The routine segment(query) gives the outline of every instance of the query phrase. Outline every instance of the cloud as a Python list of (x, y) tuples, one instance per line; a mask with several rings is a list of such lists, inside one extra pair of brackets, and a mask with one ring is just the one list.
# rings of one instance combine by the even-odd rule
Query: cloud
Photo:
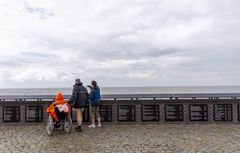
[(2, 0), (0, 4), (0, 83), (1, 87), (29, 87), (71, 86), (75, 77), (80, 77), (83, 81), (88, 82), (93, 79), (99, 80), (100, 84), (104, 86), (137, 86), (180, 85), (233, 85), (240, 84), (239, 77), (240, 64), (238, 58), (240, 54), (239, 49), (240, 29), (239, 11), (240, 2), (234, 0), (212, 1), (204, 0), (200, 1), (196, 0), (189, 1), (185, 0), (135, 0), (131, 1), (121, 0), (111, 1), (107, 0), (99, 1), (94, 0), (84, 1), (73, 0), (31, 1), (14, 1)]
[(54, 14), (47, 10), (43, 8), (30, 6), (27, 2), (24, 2), (25, 6), (25, 10), (29, 13), (34, 14), (38, 14), (41, 19), (43, 19), (49, 16), (54, 16)]

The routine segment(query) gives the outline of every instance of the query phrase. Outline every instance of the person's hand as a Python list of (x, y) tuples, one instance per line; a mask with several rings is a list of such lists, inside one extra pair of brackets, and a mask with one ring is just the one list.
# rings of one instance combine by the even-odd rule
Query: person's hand
[(93, 88), (93, 87), (89, 85), (86, 86), (91, 89)]

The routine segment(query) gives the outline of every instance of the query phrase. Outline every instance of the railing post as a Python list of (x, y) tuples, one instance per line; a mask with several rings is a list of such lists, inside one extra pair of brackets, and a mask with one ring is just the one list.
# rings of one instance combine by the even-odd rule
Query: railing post
[(48, 107), (48, 106), (47, 102), (46, 104), (43, 104), (43, 123), (46, 124), (47, 123), (47, 119), (48, 115), (46, 111)]
[(136, 122), (141, 122), (142, 121), (141, 117), (142, 119), (141, 115), (142, 117), (141, 105), (139, 101), (137, 100), (135, 104), (136, 109), (135, 116), (136, 114), (135, 118), (136, 116)]
[(159, 104), (159, 114), (160, 116), (159, 115), (160, 122), (164, 123), (165, 121), (165, 108), (164, 104), (160, 103), (162, 104)]
[(233, 121), (235, 123), (239, 122), (238, 121), (238, 106), (236, 102), (238, 101), (234, 100), (233, 99), (234, 103), (232, 105)]
[(3, 121), (3, 107), (4, 106), (0, 105), (0, 125)]
[[(214, 120), (214, 110), (213, 112), (214, 107), (213, 109), (213, 104), (212, 103), (208, 103), (208, 122), (213, 122)], [(211, 101), (212, 101), (212, 100), (211, 99)]]
[(114, 101), (112, 104), (112, 122), (118, 122), (118, 118), (117, 120), (118, 116), (117, 118), (118, 114), (117, 105), (117, 101), (115, 98)]
[(25, 123), (26, 122), (25, 117), (26, 111), (25, 113), (25, 108), (26, 106), (22, 104), (20, 106), (20, 121), (21, 123)]
[[(189, 114), (190, 116), (189, 108), (189, 104), (185, 103), (183, 105), (183, 114), (184, 112), (183, 116), (184, 118), (184, 122), (189, 122), (190, 121)], [(194, 99), (194, 101), (195, 101), (195, 100)]]

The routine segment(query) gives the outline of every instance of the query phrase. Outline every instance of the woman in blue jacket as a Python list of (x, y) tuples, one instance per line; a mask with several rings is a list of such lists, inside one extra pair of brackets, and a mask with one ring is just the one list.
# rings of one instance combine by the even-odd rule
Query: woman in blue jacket
[(90, 127), (88, 128), (94, 128), (96, 127), (95, 120), (96, 118), (97, 122), (97, 127), (101, 127), (101, 120), (99, 111), (101, 102), (100, 90), (98, 86), (97, 87), (97, 83), (94, 79), (91, 83), (92, 85), (89, 97), (91, 105), (91, 118), (92, 124), (88, 126)]

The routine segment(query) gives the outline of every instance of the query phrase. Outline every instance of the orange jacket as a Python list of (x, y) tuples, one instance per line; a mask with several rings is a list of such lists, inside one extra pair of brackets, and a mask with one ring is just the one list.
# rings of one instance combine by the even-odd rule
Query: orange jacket
[[(52, 115), (52, 116), (57, 123), (58, 121), (58, 120), (55, 110), (54, 105), (62, 105), (67, 103), (67, 100), (65, 100), (61, 92), (59, 92), (56, 97), (56, 99), (47, 109), (47, 113)], [(69, 109), (70, 110), (70, 105), (68, 105)], [(68, 112), (70, 113), (70, 111)]]

